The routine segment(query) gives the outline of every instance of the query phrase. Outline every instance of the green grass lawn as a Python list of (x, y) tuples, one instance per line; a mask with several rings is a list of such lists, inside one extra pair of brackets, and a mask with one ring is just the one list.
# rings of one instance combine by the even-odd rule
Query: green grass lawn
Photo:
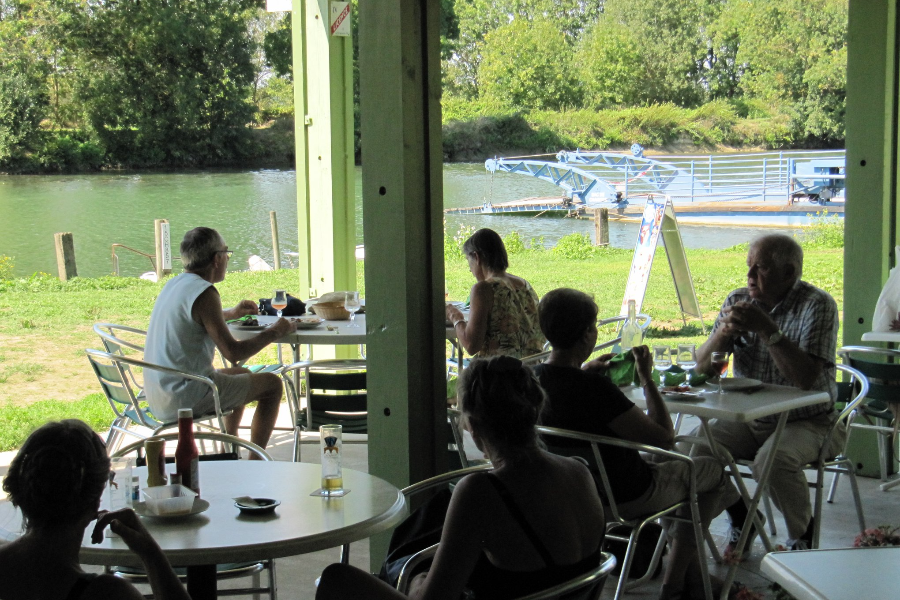
[[(95, 322), (110, 322), (146, 328), (153, 303), (163, 285), (133, 278), (108, 277), (60, 282), (52, 276), (36, 276), (26, 279), (0, 281), (0, 451), (16, 448), (34, 427), (49, 420), (70, 417), (83, 419), (99, 430), (108, 427), (112, 416), (84, 354), (84, 348), (97, 348), (100, 342), (91, 329)], [(630, 250), (577, 248), (572, 251), (531, 251), (524, 248), (510, 255), (510, 272), (528, 279), (539, 295), (558, 287), (574, 287), (593, 295), (600, 307), (600, 317), (618, 315), (631, 261)], [(642, 311), (654, 318), (645, 341), (664, 340), (671, 346), (684, 341), (700, 343), (705, 339), (699, 319), (689, 318), (684, 324), (664, 251), (661, 247), (656, 254)], [(728, 292), (746, 282), (746, 248), (722, 250), (688, 250), (687, 255), (707, 331)], [(218, 286), (226, 306), (245, 298), (257, 299), (280, 287), (295, 292), (299, 278), (295, 269), (275, 272), (235, 272)], [(804, 279), (832, 294), (842, 311), (843, 299), (843, 249), (806, 248)], [(456, 256), (446, 261), (446, 280), (451, 299), (464, 299), (474, 282), (463, 257)], [(275, 350), (265, 349), (254, 362), (275, 362)], [(363, 263), (358, 263), (358, 287), (364, 294)], [(614, 335), (611, 329), (601, 333), (601, 339)]]

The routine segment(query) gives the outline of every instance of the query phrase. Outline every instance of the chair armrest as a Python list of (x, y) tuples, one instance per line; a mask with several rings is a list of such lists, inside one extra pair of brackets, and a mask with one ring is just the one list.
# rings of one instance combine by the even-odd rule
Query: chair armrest
[[(179, 376), (186, 379), (196, 381), (204, 384), (208, 386), (212, 392), (213, 396), (215, 409), (217, 416), (220, 420), (223, 414), (221, 408), (218, 390), (214, 382), (210, 378), (205, 376), (192, 374), (175, 369), (120, 355), (112, 354), (91, 349), (85, 350), (89, 355), (107, 360), (117, 365), (121, 372), (121, 364), (125, 364), (142, 368)], [(125, 375), (121, 373), (124, 380)]]
[(432, 559), (436, 554), (439, 544), (434, 544), (412, 555), (407, 561), (402, 568), (397, 583), (397, 590), (404, 594), (407, 594), (412, 575), (416, 567), (427, 560)]
[(489, 471), (493, 469), (493, 464), (484, 464), (461, 469), (438, 475), (403, 488), (401, 492), (407, 499), (416, 494), (433, 488), (445, 483), (472, 473)]

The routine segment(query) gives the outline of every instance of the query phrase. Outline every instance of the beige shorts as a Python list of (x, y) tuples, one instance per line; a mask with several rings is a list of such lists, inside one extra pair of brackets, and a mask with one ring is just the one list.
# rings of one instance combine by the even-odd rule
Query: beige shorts
[[(250, 373), (232, 374), (226, 374), (217, 370), (210, 377), (217, 387), (222, 412), (227, 413), (248, 403), (251, 384)], [(215, 408), (213, 395), (209, 391), (193, 408), (194, 414), (211, 414), (215, 412)]]

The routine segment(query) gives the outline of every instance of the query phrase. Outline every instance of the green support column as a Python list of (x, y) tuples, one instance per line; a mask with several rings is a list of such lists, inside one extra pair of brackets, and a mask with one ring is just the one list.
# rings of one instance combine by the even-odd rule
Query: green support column
[[(446, 469), (446, 391), (444, 365), (445, 334), (443, 300), (442, 158), (440, 106), (439, 3), (414, 0), (379, 0), (361, 2), (359, 15), (364, 229), (366, 250), (367, 339), (370, 472), (401, 487)], [(378, 569), (386, 547), (386, 537), (382, 536), (371, 541), (372, 568)]]
[(299, 289), (302, 296), (356, 288), (355, 259), (355, 211), (352, 85), (352, 43), (350, 37), (331, 36), (328, 0), (294, 0), (292, 17), (295, 100), (296, 167), (300, 277)]
[(859, 344), (861, 335), (870, 330), (876, 301), (891, 265), (897, 230), (897, 102), (898, 32), (896, 0), (851, 0), (849, 6), (846, 130), (847, 205), (845, 211), (844, 316), (843, 345)]

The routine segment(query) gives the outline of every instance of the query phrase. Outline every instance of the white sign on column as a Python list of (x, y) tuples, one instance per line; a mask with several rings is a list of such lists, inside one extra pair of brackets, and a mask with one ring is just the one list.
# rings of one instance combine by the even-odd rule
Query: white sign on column
[(292, 0), (267, 0), (266, 4), (266, 8), (267, 12), (288, 12), (292, 11)]
[(330, 2), (330, 14), (331, 34), (334, 36), (351, 36), (350, 2), (334, 1)]
[(170, 235), (170, 227), (169, 223), (160, 223), (160, 234), (162, 249), (162, 266), (163, 270), (170, 271), (172, 270), (172, 261)]

